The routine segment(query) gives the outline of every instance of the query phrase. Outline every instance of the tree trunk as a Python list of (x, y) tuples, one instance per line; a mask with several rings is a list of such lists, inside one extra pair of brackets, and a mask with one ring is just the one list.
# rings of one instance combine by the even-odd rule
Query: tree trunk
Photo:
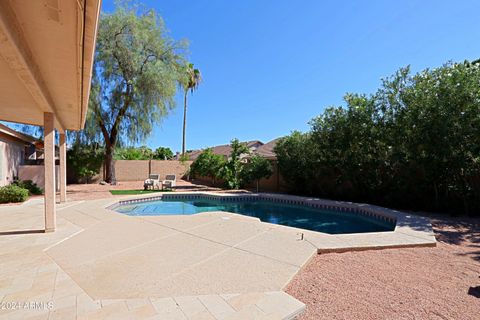
[(257, 180), (256, 183), (256, 193), (260, 192), (259, 191), (259, 180)]
[(113, 157), (113, 153), (114, 149), (113, 146), (106, 146), (105, 151), (105, 162), (106, 176), (105, 181), (111, 184), (112, 185), (116, 185), (115, 169), (114, 164)]
[(185, 153), (186, 145), (186, 123), (187, 105), (187, 100), (188, 90), (185, 90), (184, 99), (184, 109), (183, 122), (183, 126), (182, 145), (182, 155), (186, 154)]

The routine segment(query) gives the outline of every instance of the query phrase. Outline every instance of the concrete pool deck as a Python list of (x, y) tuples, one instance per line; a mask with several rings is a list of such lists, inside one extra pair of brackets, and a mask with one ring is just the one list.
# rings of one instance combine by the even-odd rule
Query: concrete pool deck
[[(167, 216), (133, 217), (120, 214), (105, 208), (118, 200), (110, 199), (70, 202), (58, 206), (57, 231), (53, 233), (4, 234), (17, 228), (40, 229), (44, 226), (41, 199), (18, 206), (1, 207), (0, 234), (0, 299), (3, 305), (14, 302), (53, 302), (53, 310), (0, 310), (0, 319), (106, 319), (291, 319), (304, 310), (304, 304), (283, 292), (283, 289), (306, 262), (319, 251), (340, 251), (403, 246), (434, 245), (435, 240), (428, 229), (428, 221), (418, 217), (399, 214), (406, 219), (393, 232), (347, 235), (329, 235), (260, 222), (258, 219), (224, 212), (212, 212), (186, 216)], [(135, 199), (131, 196), (117, 199)]]

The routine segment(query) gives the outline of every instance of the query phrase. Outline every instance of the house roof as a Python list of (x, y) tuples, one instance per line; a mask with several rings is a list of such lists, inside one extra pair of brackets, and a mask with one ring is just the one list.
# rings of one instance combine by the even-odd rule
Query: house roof
[(0, 123), (0, 134), (8, 135), (9, 136), (18, 140), (20, 140), (26, 143), (30, 143), (32, 144), (38, 140), (35, 137), (22, 133), (10, 128), (7, 126)]
[[(224, 144), (226, 145), (220, 145), (212, 147), (211, 148), (213, 153), (227, 157), (229, 156), (232, 150), (231, 146), (228, 144)], [(258, 145), (262, 146), (263, 144), (261, 141), (257, 140), (251, 140), (253, 141), (242, 142), (242, 143), (246, 144), (247, 147), (253, 151), (259, 147), (255, 146)], [(189, 160), (196, 160), (199, 155), (205, 150), (203, 149), (199, 149), (201, 150), (195, 150), (189, 153), (188, 152)]]
[(264, 157), (268, 159), (276, 159), (276, 155), (274, 151), (273, 151), (276, 145), (280, 138), (278, 138), (269, 142), (258, 147), (254, 152), (254, 153)]

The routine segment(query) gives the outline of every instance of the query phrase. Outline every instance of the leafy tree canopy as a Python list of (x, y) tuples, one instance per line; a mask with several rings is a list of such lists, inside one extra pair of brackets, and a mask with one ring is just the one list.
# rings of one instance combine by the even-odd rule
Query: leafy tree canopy
[(256, 182), (256, 188), (258, 193), (259, 189), (259, 180), (263, 178), (268, 178), (272, 175), (273, 171), (272, 165), (271, 165), (270, 161), (263, 157), (258, 155), (252, 155), (248, 160), (245, 166), (243, 173), (243, 177), (244, 183)]
[(115, 182), (113, 162), (113, 153), (118, 144), (125, 142), (133, 143), (144, 140), (151, 132), (154, 125), (159, 123), (175, 105), (174, 98), (178, 85), (183, 79), (187, 63), (185, 56), (186, 43), (171, 39), (160, 16), (152, 10), (142, 10), (127, 3), (120, 3), (115, 12), (102, 15), (100, 20), (95, 57), (94, 70), (85, 133), (91, 139), (105, 143), (107, 182)]
[(208, 148), (203, 151), (192, 164), (190, 168), (191, 174), (199, 176), (208, 177), (213, 179), (215, 185), (215, 180), (221, 177), (221, 171), (225, 164), (225, 160), (222, 155), (214, 154), (211, 148)]
[(153, 159), (160, 160), (171, 160), (174, 156), (173, 152), (170, 148), (166, 147), (159, 147), (154, 151), (153, 155)]
[(225, 180), (226, 184), (229, 189), (237, 189), (241, 188), (244, 184), (244, 174), (243, 176), (244, 167), (242, 161), (242, 156), (247, 155), (251, 152), (250, 151), (246, 144), (242, 143), (237, 139), (233, 139), (230, 145), (232, 150), (228, 159), (221, 171), (222, 178)]
[(373, 95), (349, 94), (345, 96), (346, 106), (327, 108), (324, 113), (312, 120), (310, 133), (295, 132), (280, 140), (275, 149), (281, 173), (293, 192), (347, 200), (371, 202), (413, 209), (445, 210), (473, 212), (480, 209), (480, 64), (466, 61), (462, 63), (448, 63), (438, 68), (425, 70), (412, 75), (408, 67), (401, 69), (392, 76), (383, 80), (380, 88)]

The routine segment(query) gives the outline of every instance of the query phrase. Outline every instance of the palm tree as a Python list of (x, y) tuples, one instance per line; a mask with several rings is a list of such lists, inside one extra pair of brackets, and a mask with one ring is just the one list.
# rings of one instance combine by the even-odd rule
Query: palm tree
[(189, 91), (193, 93), (198, 87), (201, 81), (201, 74), (199, 70), (195, 68), (193, 64), (188, 64), (186, 72), (186, 76), (185, 80), (183, 84), (184, 92), (184, 107), (183, 128), (182, 151), (182, 157), (185, 153), (186, 143), (186, 126), (187, 104), (187, 96)]

